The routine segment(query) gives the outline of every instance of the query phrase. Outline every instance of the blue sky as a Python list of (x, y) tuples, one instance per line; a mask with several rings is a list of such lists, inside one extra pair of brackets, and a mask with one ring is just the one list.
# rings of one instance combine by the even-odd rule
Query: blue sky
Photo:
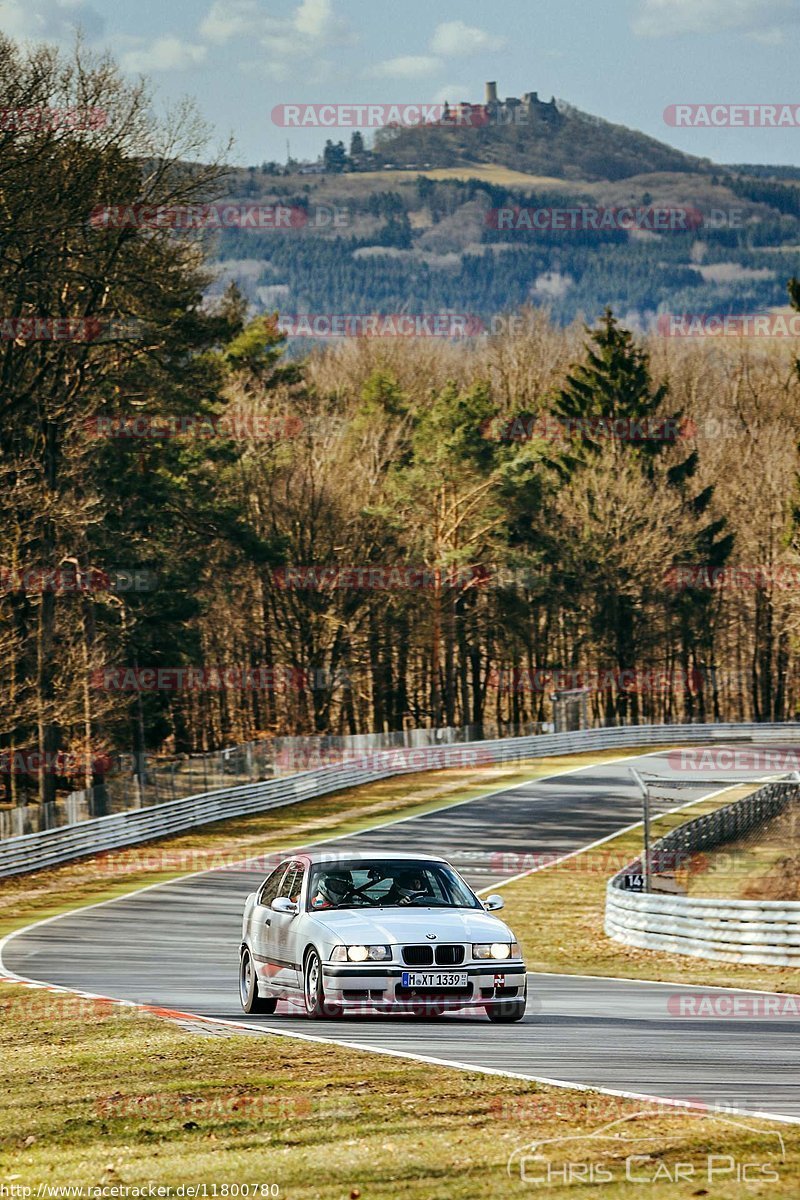
[[(634, 127), (685, 150), (724, 162), (800, 163), (800, 129), (673, 129), (664, 124), (663, 110), (672, 103), (800, 103), (797, 60), (800, 43), (800, 0), (519, 0), (490, 4), (467, 0), (233, 0), (0, 0), (0, 30), (16, 39), (71, 43), (76, 22), (94, 47), (111, 49), (129, 75), (148, 74), (164, 102), (191, 96), (220, 139), (235, 136), (234, 161), (249, 164), (286, 156), (286, 131), (272, 125), (271, 110), (279, 103), (415, 102), (482, 98), (484, 80), (497, 79), (501, 97), (535, 89), (547, 100), (553, 94), (599, 116)], [(295, 157), (316, 157), (328, 133), (304, 130), (291, 132), (291, 151)]]

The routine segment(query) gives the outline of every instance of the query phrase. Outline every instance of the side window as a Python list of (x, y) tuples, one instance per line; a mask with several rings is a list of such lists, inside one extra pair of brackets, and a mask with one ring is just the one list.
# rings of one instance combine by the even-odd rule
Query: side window
[(286, 862), (279, 865), (263, 884), (259, 894), (258, 902), (262, 905), (269, 906), (274, 899), (279, 895), (279, 891), (280, 885), (286, 871)]
[(304, 876), (304, 863), (296, 861), (289, 864), (286, 874), (281, 883), (278, 895), (289, 899), (296, 903), (299, 902)]

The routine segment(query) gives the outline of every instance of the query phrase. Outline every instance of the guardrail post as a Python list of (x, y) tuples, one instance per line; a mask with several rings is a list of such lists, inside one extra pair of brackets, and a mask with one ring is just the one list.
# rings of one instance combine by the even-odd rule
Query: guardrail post
[(628, 768), (641, 794), (643, 803), (643, 866), (644, 888), (645, 893), (649, 893), (651, 889), (650, 815), (650, 800), (648, 786), (635, 768)]

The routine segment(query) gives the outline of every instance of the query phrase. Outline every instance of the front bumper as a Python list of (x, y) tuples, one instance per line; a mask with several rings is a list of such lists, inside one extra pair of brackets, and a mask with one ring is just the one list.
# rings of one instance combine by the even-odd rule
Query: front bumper
[[(323, 981), (326, 998), (345, 1009), (367, 1007), (414, 1009), (428, 1005), (454, 1009), (523, 998), (526, 990), (526, 969), (523, 962), (515, 961), (510, 963), (506, 961), (494, 964), (468, 965), (453, 967), (415, 968), (393, 964), (323, 964)], [(437, 990), (433, 988), (415, 989), (403, 986), (402, 979), (404, 972), (432, 971), (467, 974), (467, 988)]]

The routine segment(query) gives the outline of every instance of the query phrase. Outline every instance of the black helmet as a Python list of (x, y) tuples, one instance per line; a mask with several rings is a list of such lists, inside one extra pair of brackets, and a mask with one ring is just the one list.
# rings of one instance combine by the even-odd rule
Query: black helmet
[(418, 867), (406, 868), (398, 872), (395, 878), (395, 884), (402, 891), (411, 893), (418, 892), (425, 892), (428, 890), (425, 874), (422, 868)]

